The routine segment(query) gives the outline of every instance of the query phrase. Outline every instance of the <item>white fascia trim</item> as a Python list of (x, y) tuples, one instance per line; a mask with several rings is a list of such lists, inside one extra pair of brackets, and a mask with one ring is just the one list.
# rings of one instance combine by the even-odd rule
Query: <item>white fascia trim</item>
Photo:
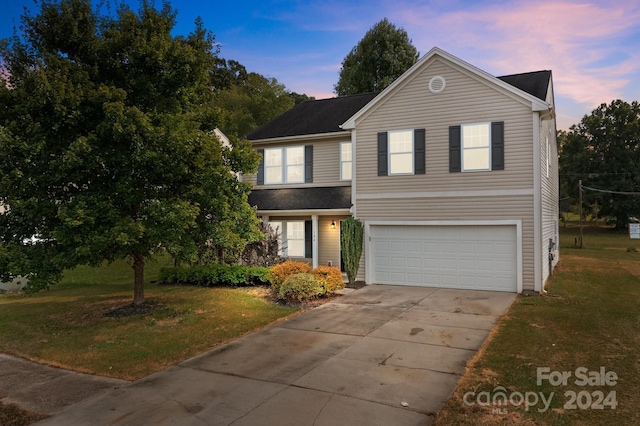
[(356, 194), (356, 183), (357, 185), (356, 178), (356, 169), (357, 171), (356, 162), (356, 142), (357, 138), (355, 129), (351, 130), (352, 156), (352, 168), (351, 191), (351, 198), (352, 204), (351, 213), (353, 217), (357, 217)]
[(437, 47), (434, 47), (403, 74), (364, 107), (355, 114), (339, 127), (346, 130), (355, 128), (357, 120), (369, 111), (374, 108), (391, 92), (398, 86), (402, 84), (408, 79), (426, 62), (435, 56), (439, 56), (478, 76), (483, 78), (489, 81), (495, 85), (524, 99), (531, 102), (532, 111), (544, 111), (548, 110), (552, 107), (546, 102), (505, 82), (490, 74), (460, 59)]
[(254, 145), (259, 145), (276, 143), (297, 142), (304, 140), (316, 140), (329, 139), (333, 138), (340, 137), (350, 138), (350, 131), (342, 131), (338, 132), (334, 132), (315, 134), (280, 137), (264, 139), (258, 139), (249, 141)]
[(314, 269), (318, 267), (319, 247), (318, 248), (319, 243), (318, 232), (318, 217), (317, 213), (316, 215), (312, 215), (312, 266)]
[(456, 220), (418, 221), (397, 221), (373, 220), (365, 222), (365, 282), (370, 285), (373, 277), (371, 269), (373, 264), (371, 245), (371, 226), (382, 225), (427, 226), (516, 226), (516, 255), (517, 267), (516, 271), (517, 275), (517, 293), (522, 293), (523, 289), (523, 256), (522, 243), (523, 239), (522, 234), (522, 220), (518, 219), (512, 220)]
[(539, 292), (543, 291), (542, 274), (542, 218), (541, 179), (542, 172), (541, 167), (540, 138), (540, 114), (534, 111), (532, 120), (533, 132), (533, 156), (534, 162), (533, 166), (534, 174), (534, 204), (533, 202), (534, 214), (534, 291)]
[(421, 192), (402, 192), (382, 193), (360, 194), (356, 195), (358, 200), (394, 199), (429, 198), (473, 197), (491, 197), (514, 196), (530, 196), (534, 194), (534, 188), (530, 188), (528, 189), (515, 189), (493, 190), (480, 190), (458, 191)]
[(281, 216), (311, 216), (316, 215), (320, 216), (337, 215), (342, 215), (351, 216), (350, 209), (325, 209), (321, 210), (257, 210), (256, 215)]

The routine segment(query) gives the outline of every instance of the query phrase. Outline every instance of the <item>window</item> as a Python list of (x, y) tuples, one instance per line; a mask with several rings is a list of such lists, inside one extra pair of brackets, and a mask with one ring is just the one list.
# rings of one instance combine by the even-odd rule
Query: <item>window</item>
[(546, 177), (549, 178), (550, 158), (550, 150), (549, 139), (547, 135), (546, 140)]
[(286, 222), (287, 234), (287, 242), (286, 255), (289, 257), (305, 257), (305, 225), (304, 221), (297, 221), (293, 222)]
[(271, 229), (277, 234), (278, 242), (279, 253), (280, 255), (284, 255), (283, 243), (283, 231), (282, 222), (278, 221), (269, 221), (268, 224)]
[(303, 183), (305, 180), (304, 166), (305, 168), (305, 151), (303, 146), (296, 147), (276, 148), (264, 149), (264, 182), (268, 184), (293, 183)]
[(471, 124), (462, 126), (462, 171), (472, 171), (491, 170), (490, 160), (491, 156), (490, 135), (490, 123), (483, 123), (481, 124)]
[(352, 180), (352, 142), (344, 142), (340, 144), (340, 180), (344, 181), (348, 181)]
[(425, 165), (426, 158), (425, 143), (425, 129), (415, 129), (399, 131), (381, 132), (377, 134), (378, 154), (378, 176), (417, 174), (425, 174), (426, 170)]
[(278, 183), (282, 183), (282, 151), (281, 147), (276, 149), (265, 149), (264, 153), (265, 175), (265, 183), (270, 184)]
[(273, 230), (278, 232), (279, 251), (282, 256), (304, 258), (306, 254), (305, 221), (269, 221), (269, 225)]
[(389, 175), (400, 174), (413, 174), (414, 170), (413, 165), (413, 133), (412, 129), (407, 131), (394, 131), (388, 132), (389, 144)]
[(313, 182), (313, 145), (299, 146), (261, 149), (257, 149), (258, 153), (262, 155), (262, 159), (259, 165), (258, 172), (256, 179), (258, 185), (271, 184), (296, 183), (308, 183)]
[(493, 122), (489, 123), (483, 123), (449, 126), (449, 172), (473, 171), (504, 170), (505, 166), (504, 149), (505, 145), (504, 136), (504, 122)]

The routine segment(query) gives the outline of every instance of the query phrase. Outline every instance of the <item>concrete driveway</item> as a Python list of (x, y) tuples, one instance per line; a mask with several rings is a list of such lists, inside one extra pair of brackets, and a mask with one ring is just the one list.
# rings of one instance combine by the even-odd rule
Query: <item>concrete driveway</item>
[(250, 335), (106, 394), (80, 403), (37, 424), (58, 425), (238, 425), (428, 425), (452, 393), (465, 370), (466, 363), (481, 346), (498, 317), (505, 312), (517, 295), (508, 293), (375, 285), (365, 287), (319, 307)]

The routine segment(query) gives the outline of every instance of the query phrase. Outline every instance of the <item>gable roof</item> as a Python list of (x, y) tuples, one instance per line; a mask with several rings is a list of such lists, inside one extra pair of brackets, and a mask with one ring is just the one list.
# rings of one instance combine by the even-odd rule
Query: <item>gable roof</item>
[(549, 110), (550, 106), (546, 101), (546, 86), (545, 89), (545, 96), (541, 98), (520, 87), (509, 83), (512, 82), (533, 91), (537, 93), (540, 82), (534, 84), (524, 83), (528, 76), (534, 75), (538, 73), (532, 73), (518, 74), (510, 76), (505, 76), (510, 82), (505, 81), (494, 76), (438, 48), (434, 47), (410, 68), (390, 85), (386, 88), (373, 100), (346, 121), (342, 126), (343, 129), (355, 129), (356, 121), (371, 111), (391, 93), (418, 72), (429, 61), (436, 56), (456, 65), (479, 78), (507, 91), (524, 100), (531, 103), (532, 111), (545, 111)]
[(497, 78), (544, 101), (546, 100), (549, 84), (551, 77), (551, 70), (545, 70), (543, 71), (539, 71), (502, 76)]
[(483, 78), (532, 102), (532, 110), (546, 110), (550, 107), (546, 102), (547, 91), (551, 80), (551, 71), (546, 70), (495, 77), (435, 47), (379, 95), (374, 93), (307, 101), (299, 104), (262, 126), (247, 135), (247, 139), (253, 141), (286, 137), (323, 134), (338, 132), (353, 128), (357, 119), (376, 104), (403, 81), (419, 69), (421, 65), (432, 57), (437, 55), (454, 63)]
[(245, 136), (250, 140), (257, 140), (291, 136), (319, 134), (343, 131), (341, 125), (373, 99), (378, 94), (374, 93), (364, 94), (303, 102)]

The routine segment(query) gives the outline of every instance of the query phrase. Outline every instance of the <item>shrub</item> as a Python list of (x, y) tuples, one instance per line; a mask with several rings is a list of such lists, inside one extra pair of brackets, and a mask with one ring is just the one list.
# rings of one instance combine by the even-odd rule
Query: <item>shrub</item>
[(336, 290), (341, 289), (345, 287), (341, 271), (336, 267), (320, 266), (314, 270), (310, 273), (315, 276), (323, 287), (326, 294), (330, 294), (335, 292)]
[(309, 264), (297, 261), (287, 261), (270, 267), (271, 284), (276, 293), (278, 293), (281, 286), (287, 278), (295, 274), (302, 273), (311, 273), (312, 268)]
[(280, 245), (279, 238), (282, 236), (280, 230), (271, 228), (268, 224), (261, 222), (257, 225), (264, 238), (260, 240), (247, 244), (240, 256), (241, 263), (250, 266), (257, 266), (270, 267), (283, 262), (287, 259), (280, 255)]
[(315, 298), (323, 294), (324, 290), (317, 278), (309, 273), (297, 273), (286, 278), (280, 287), (278, 293), (278, 297), (289, 302), (297, 301), (300, 302)]
[(357, 219), (351, 217), (341, 222), (341, 251), (345, 269), (349, 283), (353, 284), (357, 276), (361, 256), (363, 247), (363, 223), (358, 219)]
[(185, 267), (169, 267), (160, 269), (160, 284), (179, 284), (200, 286), (204, 287), (221, 286), (230, 286), (235, 287), (242, 286), (267, 285), (270, 281), (268, 268), (260, 267), (251, 267), (239, 265), (227, 265), (218, 264), (214, 265), (200, 265)]

